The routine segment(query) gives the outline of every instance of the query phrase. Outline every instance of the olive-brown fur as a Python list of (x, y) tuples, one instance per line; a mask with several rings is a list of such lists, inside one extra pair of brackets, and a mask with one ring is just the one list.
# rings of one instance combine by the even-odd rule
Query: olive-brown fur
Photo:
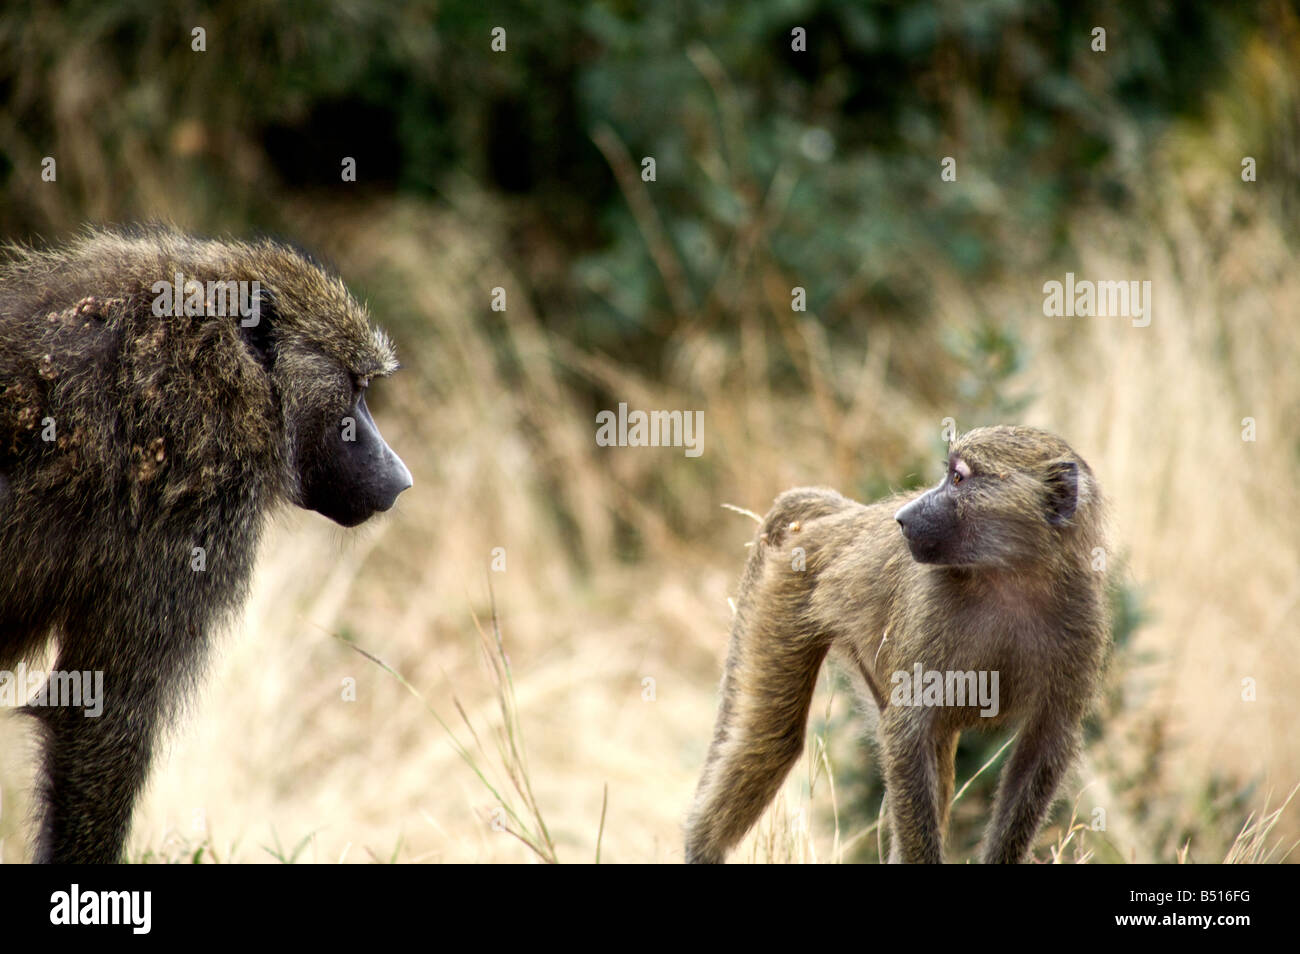
[[(300, 502), (301, 475), (323, 431), (345, 415), (356, 380), (386, 374), (397, 366), (390, 346), (339, 280), (296, 251), (270, 241), (247, 243), (197, 239), (163, 226), (88, 231), (68, 245), (42, 251), (11, 246), (0, 266), (0, 668), (8, 668), (57, 639), (56, 670), (104, 672), (104, 713), (95, 719), (69, 707), (27, 707), (43, 728), (44, 760), (36, 857), (40, 861), (119, 862), (134, 802), (145, 780), (160, 726), (200, 671), (213, 628), (240, 605), (246, 594), (260, 531), (268, 512), (278, 504)], [(240, 316), (154, 314), (155, 283), (172, 282), (178, 273), (187, 281), (259, 281), (264, 293), (261, 320), (255, 327), (243, 328)]]
[[(758, 533), (740, 585), (716, 728), (686, 828), (686, 858), (693, 862), (719, 862), (757, 820), (802, 750), (816, 675), (829, 652), (841, 661), (879, 717), (876, 722), (890, 811), (891, 861), (940, 863), (953, 782), (955, 745), (960, 731), (1013, 723), (1022, 733), (1002, 777), (983, 852), (985, 862), (1022, 862), (1078, 747), (1080, 723), (1095, 693), (1110, 641), (1103, 573), (1094, 568), (1095, 548), (1105, 546), (1103, 501), (1090, 469), (1063, 441), (1049, 433), (1026, 427), (992, 427), (967, 432), (951, 448), (950, 466), (965, 470), (933, 490), (906, 493), (866, 506), (826, 489), (797, 489), (779, 496)], [(911, 706), (891, 703), (894, 674), (911, 673), (918, 662), (926, 672), (999, 672), (999, 710), (995, 719), (980, 716), (980, 706)], [(904, 507), (928, 494), (949, 506), (952, 563), (919, 563), (896, 521)]]

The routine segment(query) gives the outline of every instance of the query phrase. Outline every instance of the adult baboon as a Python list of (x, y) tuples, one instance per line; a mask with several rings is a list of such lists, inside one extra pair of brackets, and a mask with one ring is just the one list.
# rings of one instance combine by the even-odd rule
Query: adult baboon
[(0, 669), (29, 656), (55, 638), (58, 672), (103, 672), (103, 713), (93, 718), (70, 706), (28, 705), (43, 727), (44, 745), (37, 860), (45, 862), (118, 862), (160, 726), (200, 669), (213, 627), (241, 605), (267, 511), (284, 501), (317, 511), (347, 527), (387, 509), (411, 482), (409, 471), (379, 435), (364, 402), (367, 384), (397, 367), (390, 345), (338, 279), (300, 254), (271, 242), (243, 243), (199, 240), (160, 226), (120, 231), (90, 231), (68, 246), (45, 251), (11, 247), (0, 269)]
[[(755, 540), (740, 587), (715, 732), (686, 829), (686, 858), (692, 862), (719, 862), (761, 815), (801, 751), (814, 683), (827, 652), (833, 649), (879, 711), (878, 728), (892, 832), (890, 861), (938, 863), (953, 789), (955, 747), (960, 730), (1009, 722), (1019, 724), (1021, 736), (1002, 776), (983, 852), (985, 862), (1023, 861), (1078, 746), (1079, 728), (1105, 661), (1109, 640), (1104, 574), (1094, 568), (1094, 548), (1103, 546), (1103, 498), (1088, 466), (1059, 437), (1023, 426), (971, 430), (953, 445), (941, 485), (864, 506), (825, 489), (796, 489), (778, 497)], [(982, 673), (993, 700), (968, 697)]]

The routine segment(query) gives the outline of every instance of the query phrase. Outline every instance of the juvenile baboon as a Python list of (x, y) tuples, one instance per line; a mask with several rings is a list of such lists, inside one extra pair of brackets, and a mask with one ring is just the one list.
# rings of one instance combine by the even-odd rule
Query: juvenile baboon
[(299, 253), (266, 240), (250, 244), (196, 239), (161, 226), (119, 231), (91, 230), (66, 247), (43, 251), (12, 247), (0, 269), (0, 669), (8, 669), (55, 639), (57, 672), (102, 672), (102, 714), (93, 718), (68, 705), (28, 705), (43, 730), (43, 768), (36, 859), (43, 862), (118, 862), (161, 725), (199, 673), (213, 628), (242, 605), (260, 532), (271, 508), (290, 502), (350, 527), (389, 507), (412, 482), (406, 467), (382, 439), (365, 405), (366, 385), (397, 367), (392, 348), (339, 280)]
[[(718, 863), (756, 821), (801, 753), (811, 698), (822, 661), (832, 649), (879, 714), (877, 724), (892, 832), (890, 861), (940, 863), (954, 777), (954, 752), (960, 731), (1016, 723), (1021, 735), (1001, 779), (983, 850), (984, 862), (1022, 862), (1078, 747), (1080, 722), (1090, 704), (1109, 642), (1104, 574), (1094, 569), (1094, 548), (1103, 546), (1103, 498), (1087, 464), (1056, 436), (1023, 426), (971, 430), (952, 445), (943, 482), (931, 490), (898, 495), (866, 507), (827, 489), (796, 489), (779, 496), (757, 535), (740, 587), (715, 732), (686, 828), (686, 860)], [(997, 693), (992, 705), (965, 695), (981, 672)], [(927, 689), (918, 700), (909, 690), (923, 680)]]

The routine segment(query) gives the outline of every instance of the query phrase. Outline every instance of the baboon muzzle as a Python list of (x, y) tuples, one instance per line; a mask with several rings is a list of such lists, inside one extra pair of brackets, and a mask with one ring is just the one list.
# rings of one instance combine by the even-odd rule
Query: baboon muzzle
[(393, 506), (398, 496), (412, 485), (412, 477), (407, 467), (382, 437), (361, 395), (352, 411), (351, 419), (354, 426), (349, 440), (330, 432), (320, 453), (323, 459), (304, 481), (301, 505), (324, 515), (345, 527), (356, 526), (377, 512), (387, 511)]
[(945, 554), (955, 536), (957, 519), (955, 507), (945, 493), (944, 486), (930, 491), (899, 509), (894, 515), (914, 559), (921, 563), (945, 563)]

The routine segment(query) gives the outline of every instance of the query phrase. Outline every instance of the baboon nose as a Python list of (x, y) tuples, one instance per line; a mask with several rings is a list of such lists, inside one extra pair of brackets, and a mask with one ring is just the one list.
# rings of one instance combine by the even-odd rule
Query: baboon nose
[(413, 479), (409, 470), (402, 460), (394, 455), (396, 466), (396, 483), (398, 486), (397, 495), (408, 489), (413, 485)]
[(394, 504), (398, 496), (413, 485), (413, 479), (409, 470), (402, 460), (389, 448), (388, 453), (388, 474), (378, 505), (379, 511), (388, 511)]
[(899, 509), (894, 515), (894, 519), (899, 525), (905, 535), (908, 527), (908, 522), (911, 516), (910, 509), (910, 504)]

